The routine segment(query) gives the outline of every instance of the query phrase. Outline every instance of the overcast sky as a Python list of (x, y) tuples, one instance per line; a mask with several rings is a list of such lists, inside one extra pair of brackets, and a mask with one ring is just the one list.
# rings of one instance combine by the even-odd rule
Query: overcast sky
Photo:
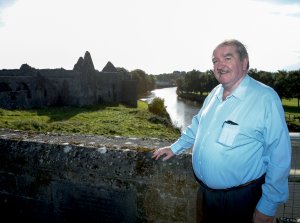
[(101, 70), (109, 60), (117, 67), (123, 67), (130, 71), (136, 69), (141, 69), (150, 74), (170, 73), (174, 71), (190, 71), (194, 69), (204, 71), (212, 69), (211, 55), (214, 48), (217, 44), (225, 39), (234, 38), (238, 39), (246, 45), (250, 56), (250, 67), (271, 72), (279, 70), (300, 70), (300, 0), (132, 0), (0, 0), (0, 69), (13, 69), (18, 68), (25, 63), (38, 69), (49, 68), (59, 68), (72, 69), (80, 56), (84, 56), (86, 51), (90, 52), (96, 69)]

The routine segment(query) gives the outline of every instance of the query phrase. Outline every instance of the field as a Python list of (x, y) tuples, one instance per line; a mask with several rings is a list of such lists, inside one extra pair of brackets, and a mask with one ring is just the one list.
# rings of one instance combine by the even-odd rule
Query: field
[(176, 139), (179, 135), (180, 131), (172, 126), (170, 120), (167, 118), (154, 115), (148, 111), (148, 106), (145, 102), (139, 101), (138, 104), (138, 108), (130, 108), (123, 105), (105, 106), (96, 106), (77, 108), (79, 107), (53, 107), (41, 109), (14, 110), (0, 109), (0, 128), (15, 129), (34, 132), (79, 133), (84, 134), (109, 135), (115, 135), (133, 137), (161, 138), (172, 139)]
[(300, 108), (298, 106), (298, 101), (295, 97), (294, 99), (286, 100), (288, 99), (283, 99), (282, 102), (285, 112), (286, 119), (288, 123), (293, 125), (300, 126)]
[[(111, 135), (115, 135), (133, 137), (160, 138), (167, 139), (176, 139), (180, 134), (180, 130), (173, 127), (169, 119), (165, 117), (156, 116), (148, 111), (148, 106), (145, 102), (139, 101), (137, 108), (132, 108), (122, 105), (106, 106), (102, 105), (78, 108), (79, 107), (53, 107), (40, 109), (14, 110), (0, 109), (0, 128), (3, 128), (36, 132), (77, 133), (102, 135), (106, 136)], [(288, 100), (284, 99), (282, 100), (288, 124), (300, 127), (300, 110), (297, 99)]]

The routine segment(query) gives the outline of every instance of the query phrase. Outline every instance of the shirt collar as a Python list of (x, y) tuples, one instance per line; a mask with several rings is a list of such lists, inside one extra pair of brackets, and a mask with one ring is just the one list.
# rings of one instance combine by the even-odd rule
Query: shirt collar
[[(238, 86), (228, 97), (232, 96), (241, 100), (243, 100), (244, 99), (246, 95), (246, 91), (249, 84), (250, 78), (248, 74), (247, 73), (241, 82)], [(220, 86), (216, 93), (217, 98), (221, 101), (222, 101), (222, 98), (224, 89), (220, 83)]]

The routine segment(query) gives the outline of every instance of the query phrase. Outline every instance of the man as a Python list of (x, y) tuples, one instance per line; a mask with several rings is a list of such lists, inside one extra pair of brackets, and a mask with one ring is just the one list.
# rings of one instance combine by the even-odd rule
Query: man
[(200, 184), (200, 190), (202, 194), (202, 222), (209, 223), (219, 222), (242, 223), (266, 223), (273, 222), (278, 205), (286, 201), (288, 197), (288, 180), (291, 156), (291, 146), (289, 134), (281, 101), (276, 92), (271, 88), (253, 79), (247, 74), (249, 67), (249, 58), (245, 46), (237, 40), (228, 40), (219, 44), (213, 52), (212, 59), (215, 77), (220, 84), (213, 89), (206, 99), (198, 114), (193, 117), (192, 122), (183, 132), (180, 138), (169, 147), (160, 148), (153, 153), (153, 158), (158, 159), (163, 156), (164, 161), (189, 148), (193, 147), (192, 158), (193, 169), (196, 177)]

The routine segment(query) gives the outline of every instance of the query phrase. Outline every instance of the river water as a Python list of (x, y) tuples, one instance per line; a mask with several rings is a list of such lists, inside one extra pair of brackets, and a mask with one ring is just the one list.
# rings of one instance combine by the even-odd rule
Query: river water
[(197, 114), (201, 107), (201, 104), (194, 102), (192, 102), (178, 98), (176, 92), (177, 87), (170, 87), (168, 88), (156, 89), (152, 91), (151, 92), (147, 97), (142, 99), (143, 100), (148, 102), (149, 103), (155, 97), (159, 97), (163, 99), (164, 99), (164, 103), (166, 107), (166, 109), (170, 116), (172, 122), (174, 126), (178, 127), (181, 131), (185, 129), (191, 122), (193, 116)]

